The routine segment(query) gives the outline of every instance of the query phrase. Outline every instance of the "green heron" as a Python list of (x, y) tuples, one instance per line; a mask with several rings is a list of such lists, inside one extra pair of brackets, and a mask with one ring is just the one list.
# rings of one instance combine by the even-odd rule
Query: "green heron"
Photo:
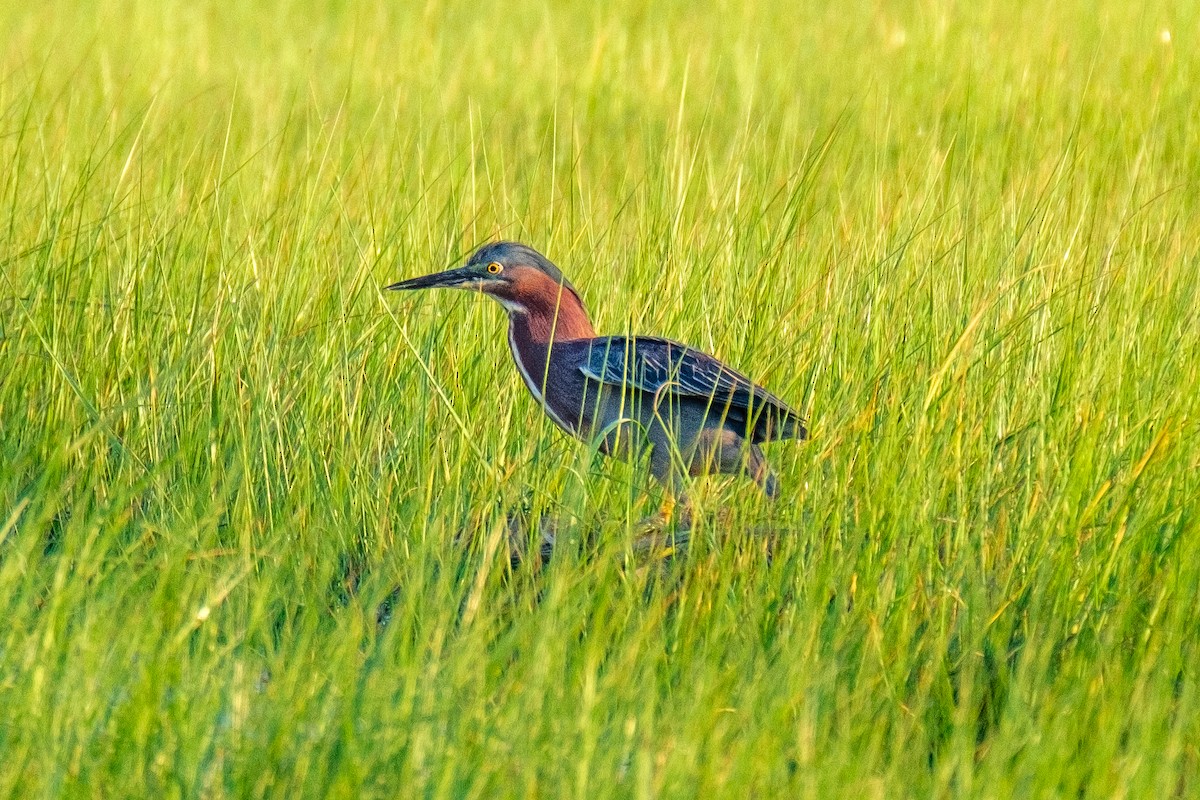
[(649, 447), (649, 469), (674, 498), (683, 496), (683, 474), (726, 473), (749, 475), (771, 499), (779, 492), (777, 480), (758, 446), (765, 441), (806, 438), (805, 421), (782, 400), (711, 356), (674, 341), (648, 336), (597, 336), (577, 291), (551, 261), (529, 246), (513, 242), (495, 242), (478, 249), (464, 266), (392, 284), (389, 291), (444, 287), (477, 290), (497, 300), (509, 314), (508, 342), (516, 365), (530, 393), (558, 427), (583, 440), (593, 442), (607, 455), (630, 457)]

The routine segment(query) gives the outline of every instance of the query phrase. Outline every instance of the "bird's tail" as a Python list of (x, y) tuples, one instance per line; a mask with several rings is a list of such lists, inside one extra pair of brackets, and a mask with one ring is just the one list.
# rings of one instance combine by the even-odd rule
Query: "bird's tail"
[(782, 419), (781, 433), (779, 438), (788, 439), (804, 440), (808, 438), (808, 430), (806, 426), (805, 420), (793, 414), (788, 414)]
[(805, 420), (790, 410), (786, 411), (774, 409), (770, 409), (760, 417), (753, 427), (751, 436), (754, 443), (759, 443), (787, 439), (805, 440), (809, 436)]

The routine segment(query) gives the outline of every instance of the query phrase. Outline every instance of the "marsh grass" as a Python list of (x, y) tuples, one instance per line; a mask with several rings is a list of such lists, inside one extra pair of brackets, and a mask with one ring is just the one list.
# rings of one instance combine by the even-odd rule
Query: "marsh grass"
[[(800, 9), (770, 0), (740, 4), (504, 4), (140, 3), (6, 4), (0, 16), (0, 792), (7, 796), (525, 796), (1186, 797), (1200, 793), (1198, 456), (1200, 167), (1194, 96), (1200, 19), (1190, 4), (841, 3)], [(658, 501), (644, 474), (561, 437), (528, 397), (508, 362), (501, 310), (470, 295), (383, 296), (381, 284), (448, 265), (495, 236), (528, 240), (565, 267), (603, 331), (665, 334), (719, 354), (803, 409), (812, 420), (812, 442), (771, 446), (785, 496), (770, 506), (747, 483), (711, 481), (697, 488), (703, 519), (679, 557), (647, 564), (633, 557), (637, 523)], [(549, 565), (510, 568), (505, 539), (513, 511), (566, 522)]]

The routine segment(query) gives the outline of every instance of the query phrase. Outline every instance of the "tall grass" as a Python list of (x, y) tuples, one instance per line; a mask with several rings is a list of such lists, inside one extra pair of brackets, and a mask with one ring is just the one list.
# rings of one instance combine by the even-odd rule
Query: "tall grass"
[[(0, 12), (0, 697), (0, 792), (7, 796), (426, 796), (1184, 797), (1200, 795), (1200, 452), (1196, 432), (1200, 378), (1200, 131), (1194, 119), (1200, 16), (1191, 3), (793, 3), (437, 4), (88, 0), (7, 4)], [(813, 441), (771, 446), (784, 497), (770, 505), (747, 482), (709, 481), (698, 487), (701, 510), (723, 512), (697, 530), (686, 556), (648, 565), (631, 557), (635, 523), (657, 499), (642, 469), (604, 460), (545, 421), (509, 364), (501, 310), (469, 295), (382, 296), (381, 284), (447, 266), (493, 237), (525, 239), (564, 266), (603, 331), (665, 334), (719, 354), (807, 412)], [(550, 566), (509, 568), (504, 540), (513, 510), (562, 521)]]

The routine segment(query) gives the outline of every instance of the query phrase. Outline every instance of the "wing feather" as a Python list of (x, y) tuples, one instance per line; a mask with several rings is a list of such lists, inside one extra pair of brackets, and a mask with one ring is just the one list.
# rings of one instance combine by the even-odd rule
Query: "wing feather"
[(739, 410), (755, 417), (748, 431), (756, 441), (778, 438), (805, 438), (807, 434), (803, 419), (782, 400), (715, 358), (678, 342), (652, 337), (611, 336), (593, 340), (581, 370), (587, 377), (605, 384), (632, 388), (656, 395), (665, 388), (675, 394), (708, 401), (714, 408)]

